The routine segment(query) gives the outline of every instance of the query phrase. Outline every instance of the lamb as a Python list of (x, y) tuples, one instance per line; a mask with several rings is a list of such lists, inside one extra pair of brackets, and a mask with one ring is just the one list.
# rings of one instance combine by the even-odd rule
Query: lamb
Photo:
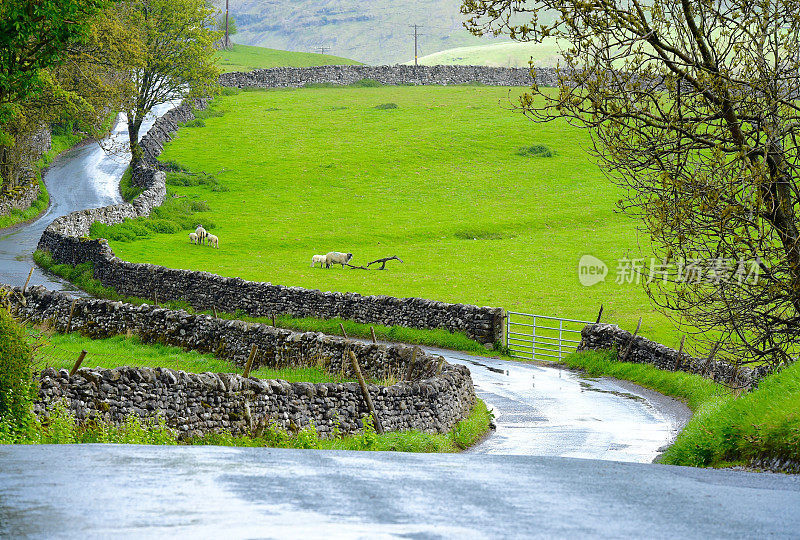
[(341, 264), (343, 268), (352, 258), (352, 253), (330, 252), (325, 255), (325, 267), (329, 269), (332, 264)]
[(208, 232), (201, 226), (203, 225), (198, 224), (195, 233), (197, 235), (198, 239), (198, 244), (203, 244), (208, 235)]
[(208, 245), (214, 247), (219, 248), (218, 241), (219, 243), (218, 237), (215, 235), (209, 233), (208, 232), (206, 236), (208, 243)]
[(320, 267), (323, 267), (326, 263), (326, 255), (312, 255), (311, 265), (312, 269), (314, 267), (316, 263), (320, 263)]
[(189, 233), (189, 237), (190, 243), (195, 244), (197, 244), (199, 240), (198, 235), (195, 233)]

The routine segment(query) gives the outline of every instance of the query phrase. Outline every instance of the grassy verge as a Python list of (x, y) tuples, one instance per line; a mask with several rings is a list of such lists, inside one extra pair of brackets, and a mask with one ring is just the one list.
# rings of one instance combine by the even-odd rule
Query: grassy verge
[[(63, 334), (54, 334), (48, 333), (43, 336), (41, 332), (28, 327), (28, 334), (32, 343), (38, 344), (37, 353), (38, 369), (53, 367), (57, 369), (71, 369), (81, 350), (86, 350), (87, 354), (82, 366), (109, 369), (123, 366), (138, 367), (163, 367), (195, 373), (211, 372), (220, 373), (242, 373), (243, 369), (228, 361), (213, 356), (166, 345), (143, 343), (138, 336), (119, 336), (103, 339), (90, 339), (77, 333)], [(311, 366), (299, 368), (276, 369), (262, 367), (252, 371), (252, 376), (264, 379), (280, 379), (290, 382), (348, 382), (352, 380), (336, 374), (327, 373), (322, 367)]]
[(568, 366), (584, 370), (591, 375), (605, 375), (631, 381), (686, 402), (694, 414), (691, 420), (662, 458), (663, 463), (676, 465), (718, 467), (735, 464), (746, 465), (755, 459), (776, 458), (800, 461), (800, 363), (796, 363), (779, 373), (763, 379), (755, 391), (740, 396), (722, 386), (697, 375), (663, 371), (647, 365), (616, 362), (614, 354), (593, 351), (571, 355), (564, 361)]
[[(483, 345), (461, 333), (453, 333), (442, 329), (432, 330), (414, 329), (397, 326), (387, 326), (363, 324), (338, 318), (330, 319), (302, 318), (281, 315), (276, 317), (275, 326), (305, 332), (320, 332), (332, 335), (341, 335), (340, 323), (350, 337), (371, 338), (371, 327), (379, 340), (431, 346), (492, 356), (498, 356), (501, 352), (487, 351)], [(103, 286), (93, 275), (93, 265), (87, 262), (80, 265), (56, 264), (48, 252), (36, 251), (33, 256), (36, 263), (41, 267), (66, 279), (78, 287), (96, 297), (117, 301), (120, 300), (138, 305), (145, 303), (152, 304), (152, 299), (122, 296), (112, 288)], [(272, 324), (272, 319), (264, 317), (250, 317), (240, 313), (219, 312), (216, 316), (226, 319), (236, 319), (267, 324)], [(183, 309), (191, 313), (195, 312), (188, 303), (180, 301), (168, 301), (159, 305), (173, 309)], [(212, 311), (204, 311), (206, 315)]]
[(329, 439), (321, 439), (313, 425), (294, 433), (289, 433), (271, 426), (258, 436), (233, 436), (229, 433), (210, 434), (185, 441), (179, 441), (177, 431), (166, 426), (163, 420), (149, 421), (130, 416), (123, 425), (116, 426), (100, 421), (93, 421), (83, 424), (77, 423), (73, 415), (61, 404), (54, 407), (48, 419), (34, 420), (21, 432), (12, 430), (5, 420), (0, 419), (0, 444), (60, 444), (93, 443), (148, 444), (173, 445), (179, 444), (248, 447), (276, 447), (287, 448), (419, 452), (458, 452), (479, 441), (489, 429), (491, 414), (480, 399), (466, 420), (459, 422), (448, 434), (428, 434), (416, 431), (393, 432), (377, 436), (369, 418), (364, 419), (364, 429), (356, 435), (345, 436), (337, 435)]

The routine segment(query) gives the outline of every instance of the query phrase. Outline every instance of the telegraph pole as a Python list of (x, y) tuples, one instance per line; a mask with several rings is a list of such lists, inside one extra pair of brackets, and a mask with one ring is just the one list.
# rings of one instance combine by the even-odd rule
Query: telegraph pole
[(320, 54), (325, 54), (325, 51), (331, 49), (330, 47), (320, 46), (315, 48), (318, 50), (320, 50)]
[(414, 24), (409, 26), (414, 28), (414, 62), (415, 68), (418, 64), (418, 37), (424, 34), (418, 34), (418, 28), (424, 27), (419, 25)]
[(225, 48), (230, 48), (229, 35), (229, 0), (226, 0), (225, 24)]

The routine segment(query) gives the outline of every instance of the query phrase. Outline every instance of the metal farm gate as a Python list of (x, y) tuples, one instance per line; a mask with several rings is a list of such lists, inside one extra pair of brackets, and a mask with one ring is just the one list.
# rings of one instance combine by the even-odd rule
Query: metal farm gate
[(506, 344), (512, 357), (523, 359), (535, 359), (542, 357), (559, 360), (576, 351), (581, 339), (581, 331), (586, 324), (593, 324), (588, 321), (575, 320), (507, 311)]

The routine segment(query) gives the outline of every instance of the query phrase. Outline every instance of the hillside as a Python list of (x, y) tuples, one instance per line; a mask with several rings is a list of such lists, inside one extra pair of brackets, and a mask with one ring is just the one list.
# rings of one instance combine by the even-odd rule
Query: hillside
[[(413, 60), (414, 52), (413, 24), (420, 24), (419, 56), (457, 47), (507, 41), (507, 38), (476, 38), (466, 31), (462, 24), (466, 17), (458, 12), (462, 0), (399, 0), (395, 1), (379, 0), (364, 2), (353, 0), (323, 0), (319, 1), (301, 0), (241, 0), (230, 5), (230, 12), (235, 19), (238, 32), (232, 39), (238, 43), (301, 52), (320, 52), (319, 47), (327, 47), (329, 53), (371, 64), (393, 64)], [(215, 4), (224, 10), (224, 1), (215, 0)]]
[(231, 49), (217, 51), (217, 62), (224, 72), (241, 71), (249, 71), (260, 68), (283, 67), (305, 67), (327, 65), (350, 65), (360, 63), (349, 59), (335, 56), (311, 53), (292, 52), (261, 47), (233, 44)]
[(418, 63), (422, 65), (480, 65), (502, 67), (529, 67), (529, 62), (532, 58), (535, 66), (554, 66), (559, 58), (557, 45), (553, 40), (541, 44), (529, 43), (505, 42), (455, 48), (437, 52), (419, 58)]

